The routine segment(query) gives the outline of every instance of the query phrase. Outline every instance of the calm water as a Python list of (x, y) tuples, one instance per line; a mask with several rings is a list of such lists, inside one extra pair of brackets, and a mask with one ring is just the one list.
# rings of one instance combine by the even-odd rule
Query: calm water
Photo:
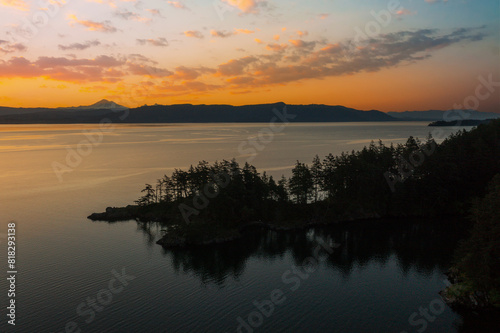
[[(258, 155), (253, 156), (247, 143), (259, 138), (258, 134), (266, 124), (142, 126), (118, 126), (105, 132), (101, 143), (88, 150), (89, 145), (80, 145), (84, 156), (80, 160), (70, 153), (88, 138), (84, 133), (97, 131), (97, 126), (81, 125), (35, 126), (0, 126), (0, 211), (3, 229), (10, 220), (16, 220), (18, 239), (17, 324), (15, 330), (7, 326), (4, 314), (0, 320), (0, 332), (65, 332), (65, 325), (73, 321), (82, 332), (236, 332), (240, 324), (240, 332), (247, 332), (241, 321), (253, 320), (257, 332), (414, 332), (423, 327), (421, 314), (412, 318), (420, 324), (412, 326), (408, 320), (416, 310), (440, 303), (437, 292), (445, 286), (444, 273), (458, 236), (452, 231), (433, 227), (425, 221), (358, 223), (300, 233), (277, 234), (272, 232), (251, 234), (240, 242), (208, 249), (184, 251), (165, 251), (155, 243), (161, 231), (157, 225), (143, 226), (133, 221), (113, 224), (90, 222), (85, 216), (109, 206), (123, 206), (138, 198), (144, 183), (151, 182), (176, 168), (186, 168), (202, 159), (210, 161), (235, 158), (242, 163), (253, 157), (252, 163), (261, 171), (266, 170), (275, 176), (288, 175), (296, 159), (310, 163), (315, 154), (339, 153), (361, 148), (372, 140), (382, 139), (386, 143), (403, 143), (410, 134), (424, 139), (430, 130), (426, 123), (397, 123), (292, 124), (259, 145)], [(461, 318), (445, 307), (427, 327), (426, 332), (456, 332)], [(256, 315), (254, 302), (269, 300), (275, 290), (282, 292), (281, 302), (268, 317)], [(115, 270), (134, 277), (116, 294), (107, 291)], [(322, 250), (315, 266), (308, 266), (310, 273), (292, 271), (315, 253), (321, 243), (333, 253)], [(93, 317), (86, 302), (98, 296), (106, 304), (95, 309)], [(56, 175), (52, 164), (65, 165), (67, 157), (72, 171)], [(7, 303), (5, 279), (0, 279), (2, 309)], [(2, 250), (0, 260), (6, 263), (6, 252)], [(445, 128), (446, 133), (454, 132), (455, 128)]]

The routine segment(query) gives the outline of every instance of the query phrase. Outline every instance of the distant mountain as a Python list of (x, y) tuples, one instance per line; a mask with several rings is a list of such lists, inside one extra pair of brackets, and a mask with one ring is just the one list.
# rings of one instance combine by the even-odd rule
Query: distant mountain
[(88, 106), (69, 107), (51, 108), (26, 108), (0, 107), (0, 116), (14, 115), (6, 118), (18, 119), (23, 122), (25, 122), (21, 120), (25, 117), (20, 116), (22, 115), (38, 113), (45, 113), (47, 119), (54, 119), (53, 115), (48, 116), (48, 113), (53, 113), (57, 111), (69, 111), (73, 112), (83, 110), (113, 110), (115, 111), (126, 110), (127, 108), (118, 104), (114, 102), (104, 99), (96, 103)]
[(223, 105), (193, 105), (189, 104), (175, 105), (163, 105), (145, 106), (121, 112), (115, 112), (121, 109), (105, 109), (100, 107), (114, 102), (102, 101), (90, 107), (56, 109), (28, 114), (11, 114), (0, 116), (0, 124), (41, 123), (53, 124), (62, 123), (97, 123), (106, 118), (117, 123), (238, 123), (259, 122), (268, 123), (272, 121), (281, 122), (280, 117), (286, 117), (283, 111), (286, 107), (287, 120), (291, 122), (358, 122), (381, 121), (395, 121), (398, 120), (382, 112), (373, 110), (369, 111), (362, 111), (340, 106), (314, 105), (288, 105), (281, 103), (239, 106)]
[(129, 108), (120, 105), (112, 101), (106, 100), (107, 99), (103, 99), (98, 102), (94, 104), (87, 106), (69, 107), (57, 108), (60, 109), (81, 110), (101, 110), (105, 109), (110, 110), (125, 110)]
[(481, 112), (473, 110), (451, 110), (447, 111), (433, 110), (427, 111), (416, 111), (394, 112), (387, 112), (387, 114), (393, 117), (401, 120), (412, 121), (451, 121), (460, 119), (477, 120), (495, 119), (500, 118), (500, 113), (495, 113)]

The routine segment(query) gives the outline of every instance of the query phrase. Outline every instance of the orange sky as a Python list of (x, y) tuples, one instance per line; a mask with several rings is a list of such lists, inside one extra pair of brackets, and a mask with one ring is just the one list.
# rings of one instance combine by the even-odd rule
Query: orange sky
[[(292, 3), (279, 0), (151, 1), (144, 3), (133, 0), (90, 0), (68, 4), (63, 0), (46, 2), (46, 7), (34, 1), (2, 0), (0, 16), (3, 27), (0, 37), (0, 105), (19, 107), (50, 107), (88, 105), (105, 98), (130, 107), (146, 104), (202, 103), (211, 104), (220, 103), (237, 105), (278, 102), (297, 104), (317, 103), (389, 111), (464, 108), (471, 107), (483, 111), (500, 112), (499, 2), (491, 0), (476, 3), (430, 0), (396, 2), (397, 6), (391, 9), (386, 1), (373, 0), (370, 4), (360, 0), (331, 2), (315, 1)], [(487, 87), (483, 86), (485, 81), (493, 82)]]

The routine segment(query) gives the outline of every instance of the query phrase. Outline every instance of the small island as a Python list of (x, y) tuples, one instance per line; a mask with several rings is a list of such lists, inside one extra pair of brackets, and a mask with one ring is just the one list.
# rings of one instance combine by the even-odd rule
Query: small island
[(493, 120), (493, 119), (480, 120), (474, 119), (463, 119), (465, 120), (446, 121), (442, 120), (438, 121), (434, 121), (427, 126), (436, 127), (450, 127), (469, 126), (477, 126), (483, 124), (487, 124)]

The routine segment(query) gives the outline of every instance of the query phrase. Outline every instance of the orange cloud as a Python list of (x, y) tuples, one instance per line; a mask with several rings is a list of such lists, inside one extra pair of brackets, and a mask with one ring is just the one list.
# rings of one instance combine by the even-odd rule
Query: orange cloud
[(255, 31), (247, 29), (235, 29), (235, 34), (251, 34), (255, 33)]
[(219, 37), (224, 38), (229, 37), (234, 35), (245, 34), (251, 34), (255, 33), (255, 31), (247, 29), (236, 29), (235, 27), (234, 32), (230, 32), (213, 30), (210, 31), (211, 35), (215, 37)]
[(119, 58), (102, 55), (92, 59), (88, 59), (59, 57), (40, 57), (35, 61), (30, 61), (23, 57), (14, 57), (7, 61), (0, 61), (0, 77), (9, 78), (44, 78), (53, 80), (79, 83), (86, 82), (117, 82), (131, 75), (137, 75), (149, 77), (164, 77), (172, 75), (173, 73), (165, 69), (152, 66), (147, 64), (147, 57), (131, 56), (127, 58)]
[(117, 31), (117, 30), (114, 26), (113, 27), (109, 21), (102, 22), (98, 22), (89, 20), (79, 20), (74, 14), (70, 14), (67, 18), (71, 21), (70, 24), (73, 25), (78, 24), (83, 26), (87, 28), (87, 30), (92, 31), (99, 31), (108, 33), (112, 33)]
[(182, 3), (178, 1), (167, 1), (167, 3), (176, 8), (181, 9), (187, 9), (185, 5)]
[(196, 38), (200, 39), (204, 38), (203, 34), (199, 31), (188, 30), (190, 31), (184, 31), (184, 35), (191, 38)]
[(238, 9), (244, 13), (257, 13), (258, 1), (256, 0), (221, 0), (224, 2)]
[(18, 10), (27, 11), (29, 10), (29, 5), (23, 0), (0, 0), (0, 4), (1, 6), (13, 8)]
[(234, 76), (243, 74), (248, 65), (252, 64), (258, 60), (256, 57), (249, 56), (238, 59), (232, 59), (225, 63), (218, 66), (217, 75), (228, 76)]
[(317, 43), (313, 41), (309, 42), (306, 42), (302, 40), (289, 40), (290, 43), (294, 46), (298, 48), (314, 48), (316, 44)]
[(285, 50), (288, 46), (289, 45), (282, 43), (284, 44), (271, 43), (273, 44), (268, 44), (266, 47), (266, 49), (271, 51), (278, 52)]

